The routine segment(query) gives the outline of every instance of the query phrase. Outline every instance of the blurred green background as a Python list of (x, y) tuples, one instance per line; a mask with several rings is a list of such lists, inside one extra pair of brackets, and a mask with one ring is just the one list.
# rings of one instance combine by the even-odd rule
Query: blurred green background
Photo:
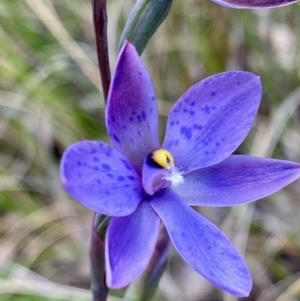
[[(0, 300), (24, 301), (47, 300), (90, 300), (88, 246), (92, 213), (68, 197), (61, 188), (58, 175), (59, 160), (64, 149), (74, 141), (86, 139), (108, 140), (104, 123), (104, 107), (97, 64), (90, 2), (86, 0), (0, 0), (0, 243)], [(260, 75), (264, 89), (262, 104), (252, 131), (237, 152), (284, 159), (300, 162), (300, 7), (300, 3), (279, 9), (255, 11), (225, 9), (207, 0), (175, 0), (170, 14), (151, 40), (142, 57), (154, 80), (160, 109), (162, 136), (167, 115), (172, 105), (191, 85), (214, 73), (235, 69), (251, 71)], [(252, 274), (254, 283), (251, 295), (243, 300), (273, 301), (291, 301), (300, 299), (300, 180), (270, 197), (252, 204), (225, 209), (200, 208), (199, 211), (224, 230), (245, 257)], [(237, 299), (215, 288), (184, 263), (175, 251), (171, 250), (169, 264), (155, 297), (155, 301), (183, 301), (218, 300), (233, 301)], [(115, 63), (119, 38), (134, 1), (109, 0), (108, 5), (109, 28), (108, 33), (111, 64), (112, 70)], [(111, 301), (119, 300), (120, 292), (112, 292)]]

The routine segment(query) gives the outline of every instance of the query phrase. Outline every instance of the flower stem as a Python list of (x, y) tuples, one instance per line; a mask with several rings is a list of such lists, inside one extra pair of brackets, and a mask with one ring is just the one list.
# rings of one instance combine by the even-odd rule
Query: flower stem
[(93, 16), (94, 26), (96, 41), (97, 54), (101, 80), (103, 92), (104, 101), (106, 104), (110, 84), (111, 78), (110, 69), (108, 48), (107, 33), (107, 21), (108, 23), (106, 8), (106, 0), (92, 0)]
[(135, 281), (128, 287), (124, 296), (123, 301), (150, 301), (154, 294), (158, 285), (160, 279), (167, 265), (167, 258), (170, 242), (169, 237), (166, 230), (162, 224), (160, 231), (157, 243), (153, 254), (150, 262), (145, 272)]
[[(105, 255), (105, 251), (104, 244), (100, 236), (97, 232), (97, 226), (102, 223), (100, 220), (101, 216), (95, 213), (94, 218), (92, 225), (90, 245), (89, 255), (90, 259), (91, 273), (91, 286), (93, 298), (92, 301), (107, 301), (108, 289), (105, 283), (105, 261), (104, 257)], [(105, 220), (106, 216), (102, 216), (105, 218), (102, 220)]]
[[(89, 252), (91, 269), (91, 286), (93, 298), (92, 301), (107, 301), (108, 289), (105, 282), (105, 250), (103, 241), (104, 233), (107, 223), (107, 218), (96, 213), (95, 212), (91, 232), (90, 248)], [(107, 35), (107, 21), (108, 23), (106, 8), (106, 0), (92, 0), (93, 19), (96, 42), (97, 55), (100, 73), (104, 102), (106, 104), (111, 79), (109, 59)]]

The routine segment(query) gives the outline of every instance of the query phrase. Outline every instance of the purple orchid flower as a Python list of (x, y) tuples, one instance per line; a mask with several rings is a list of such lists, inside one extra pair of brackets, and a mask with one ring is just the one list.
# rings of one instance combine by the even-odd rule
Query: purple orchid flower
[(214, 2), (221, 5), (226, 7), (240, 9), (244, 9), (248, 8), (249, 9), (270, 8), (285, 6), (299, 1), (297, 0), (211, 0)]
[(156, 244), (161, 219), (165, 225), (170, 238), (180, 255), (197, 271), (204, 277), (218, 287), (236, 296), (247, 296), (251, 290), (252, 280), (246, 264), (236, 249), (225, 235), (212, 223), (192, 209), (189, 205), (218, 206), (231, 206), (246, 203), (267, 196), (294, 181), (300, 176), (300, 165), (292, 162), (231, 154), (241, 144), (251, 127), (259, 106), (262, 90), (259, 77), (251, 73), (235, 71), (222, 73), (209, 77), (190, 88), (175, 104), (168, 118), (165, 138), (161, 148), (158, 136), (158, 111), (153, 84), (149, 75), (133, 45), (127, 43), (123, 48), (118, 59), (109, 94), (106, 112), (107, 129), (113, 145), (112, 147), (101, 141), (83, 141), (73, 144), (65, 151), (61, 163), (61, 181), (66, 191), (75, 199), (93, 211), (112, 216), (106, 235), (106, 280), (109, 288), (122, 288), (138, 277), (147, 267)]

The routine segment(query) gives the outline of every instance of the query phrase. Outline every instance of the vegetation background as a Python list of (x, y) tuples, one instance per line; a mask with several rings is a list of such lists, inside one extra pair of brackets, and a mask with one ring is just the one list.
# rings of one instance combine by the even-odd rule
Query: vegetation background
[[(90, 300), (88, 248), (92, 213), (66, 195), (60, 185), (58, 171), (59, 160), (64, 149), (73, 142), (86, 139), (108, 140), (104, 123), (104, 107), (96, 57), (90, 0), (1, 0), (0, 5), (0, 220), (0, 300), (23, 301)], [(254, 126), (249, 136), (239, 149), (238, 153), (300, 161), (300, 3), (277, 9), (256, 11), (234, 10), (221, 7), (208, 0), (174, 0), (170, 14), (150, 42), (142, 57), (153, 78), (159, 102), (161, 121), (161, 136), (164, 132), (164, 123), (172, 105), (191, 85), (214, 73), (235, 69), (251, 71), (260, 75), (264, 88), (262, 104)], [(200, 212), (224, 230), (245, 257), (253, 276), (254, 284), (251, 296), (242, 300), (275, 301), (300, 301), (300, 180), (270, 197), (251, 204), (230, 208), (199, 208)], [(171, 250), (169, 264), (160, 284), (154, 301), (185, 301), (218, 300), (233, 301), (238, 299), (216, 289), (183, 262), (175, 251)], [(109, 0), (108, 5), (109, 26), (108, 31), (111, 66), (112, 70), (116, 61), (118, 40), (134, 1)], [(111, 301), (120, 300), (121, 292), (112, 292)]]

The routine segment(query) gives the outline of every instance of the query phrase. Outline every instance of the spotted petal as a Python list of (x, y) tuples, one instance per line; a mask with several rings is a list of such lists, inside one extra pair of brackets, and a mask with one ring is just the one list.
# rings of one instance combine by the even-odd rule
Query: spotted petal
[(190, 265), (204, 277), (218, 287), (236, 296), (246, 296), (249, 294), (252, 284), (251, 276), (243, 260), (237, 250), (223, 233), (214, 225), (183, 202), (179, 198), (175, 193), (168, 189), (166, 189), (154, 195), (150, 202), (154, 209), (165, 224), (171, 240), (179, 253)]
[(130, 214), (136, 209), (142, 198), (143, 192), (141, 185), (141, 180), (134, 166), (120, 153), (104, 143), (99, 141), (82, 141), (71, 145), (64, 153), (60, 165), (61, 181), (65, 190), (75, 199), (90, 209), (99, 213), (115, 216), (122, 216)]
[(173, 108), (168, 119), (165, 140), (162, 146), (167, 149), (173, 154), (176, 166), (182, 168), (186, 173), (201, 168), (213, 165), (225, 159), (239, 146), (246, 136), (250, 129), (257, 112), (261, 97), (262, 90), (259, 78), (254, 74), (247, 72), (225, 72), (210, 77), (198, 83), (188, 90), (178, 101)]
[(107, 256), (106, 257), (107, 285), (111, 288), (122, 288), (130, 283), (138, 277), (146, 268), (150, 260), (154, 250), (158, 235), (159, 225), (159, 218), (147, 201), (142, 202), (134, 213), (125, 217), (113, 217), (110, 222), (107, 230), (106, 251)]
[(127, 42), (121, 52), (116, 66), (109, 93), (106, 113), (107, 127), (109, 135), (115, 148), (121, 152), (141, 170), (143, 161), (150, 152), (159, 146), (158, 135), (158, 111), (153, 84), (149, 74), (132, 44)]
[(216, 206), (231, 206), (254, 201), (269, 195), (283, 188), (300, 177), (300, 164), (287, 161), (246, 156), (238, 156), (234, 155), (229, 157), (225, 161), (213, 166), (195, 171), (187, 175), (183, 184), (172, 188), (181, 198), (191, 205)]
[(247, 8), (251, 9), (258, 8), (270, 8), (288, 5), (296, 2), (299, 0), (211, 0), (214, 2), (227, 7), (241, 9)]

